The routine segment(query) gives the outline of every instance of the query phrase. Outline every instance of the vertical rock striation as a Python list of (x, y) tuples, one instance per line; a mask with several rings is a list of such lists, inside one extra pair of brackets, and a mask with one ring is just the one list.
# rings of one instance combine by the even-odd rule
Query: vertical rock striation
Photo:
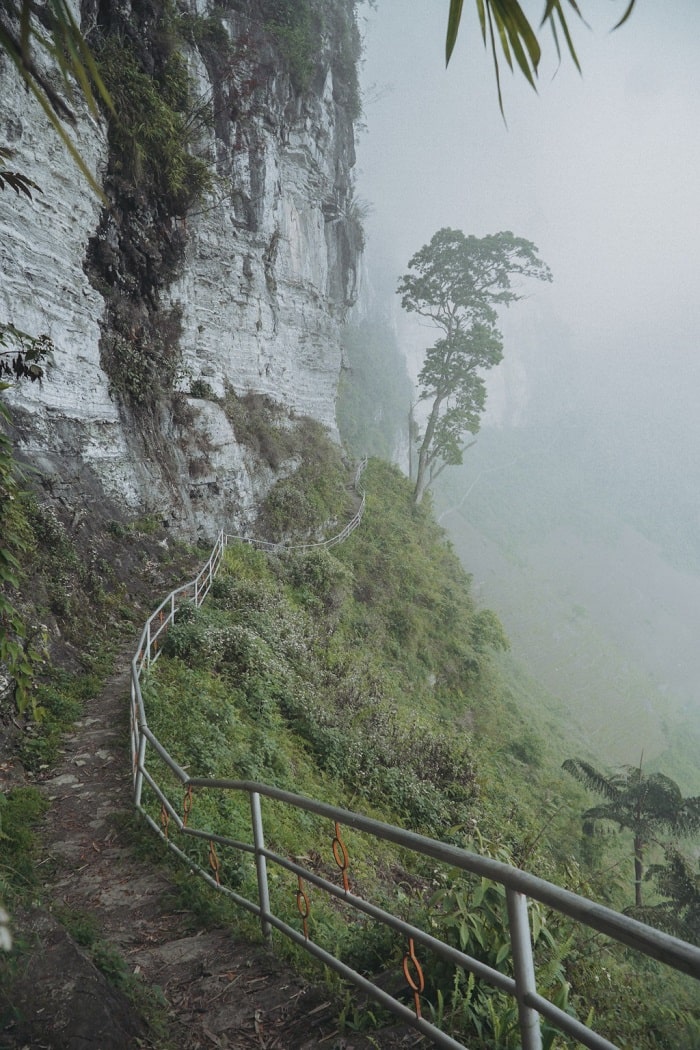
[(269, 0), (179, 4), (177, 18), (162, 5), (144, 0), (115, 5), (89, 0), (83, 4), (83, 25), (95, 50), (108, 57), (115, 41), (134, 52), (133, 79), (141, 93), (152, 81), (164, 97), (186, 84), (186, 98), (178, 102), (189, 153), (198, 159), (178, 189), (142, 174), (146, 164), (164, 167), (151, 148), (127, 163), (116, 123), (98, 128), (78, 106), (77, 139), (90, 166), (101, 172), (110, 205), (103, 209), (82, 180), (32, 98), (18, 85), (14, 70), (0, 60), (0, 141), (17, 151), (14, 163), (42, 186), (32, 202), (0, 193), (0, 321), (35, 334), (46, 332), (56, 344), (55, 361), (44, 384), (10, 394), (20, 450), (64, 494), (162, 513), (188, 532), (245, 527), (255, 518), (255, 501), (274, 477), (236, 437), (230, 401), (251, 392), (266, 395), (297, 415), (309, 415), (334, 430), (336, 389), (340, 365), (339, 328), (354, 297), (362, 230), (353, 213), (354, 118), (357, 114), (355, 64), (358, 54), (353, 0)]

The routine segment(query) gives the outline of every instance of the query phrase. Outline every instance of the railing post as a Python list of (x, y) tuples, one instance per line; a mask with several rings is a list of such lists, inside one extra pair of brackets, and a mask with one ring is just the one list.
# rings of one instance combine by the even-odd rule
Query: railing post
[(539, 1013), (524, 1002), (526, 994), (536, 992), (536, 982), (528, 913), (527, 897), (520, 892), (507, 888), (506, 891), (514, 974), (516, 989), (522, 1050), (541, 1050), (542, 1046)]
[(139, 739), (138, 710), (136, 696), (136, 682), (135, 680), (136, 672), (132, 663), (130, 678), (130, 738), (132, 769), (132, 779), (135, 796), (136, 795), (138, 779), (138, 751)]
[(147, 742), (145, 735), (141, 732), (141, 728), (137, 720), (138, 742), (136, 778), (134, 792), (134, 805), (140, 808), (143, 782), (143, 769), (145, 762), (145, 757)]
[(147, 628), (146, 632), (145, 655), (147, 665), (150, 666), (151, 658), (151, 618), (147, 622), (146, 628)]
[(267, 878), (266, 859), (263, 853), (264, 845), (264, 834), (263, 830), (260, 797), (257, 792), (251, 792), (250, 796), (255, 859), (258, 887), (258, 896), (260, 908), (260, 915), (262, 932), (265, 939), (271, 942), (271, 928), (268, 918), (270, 911), (269, 891)]

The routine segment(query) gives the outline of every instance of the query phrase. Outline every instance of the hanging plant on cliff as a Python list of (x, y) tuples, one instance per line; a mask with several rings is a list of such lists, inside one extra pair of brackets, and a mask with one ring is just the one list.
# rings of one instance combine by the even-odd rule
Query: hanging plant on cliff
[(32, 199), (32, 191), (37, 191), (41, 192), (37, 184), (31, 179), (20, 171), (14, 170), (8, 167), (8, 162), (14, 157), (14, 151), (0, 147), (0, 189), (10, 188), (14, 190), (17, 195), (23, 194), (30, 199)]
[(182, 216), (212, 188), (213, 178), (209, 163), (194, 153), (197, 125), (206, 116), (194, 97), (185, 59), (173, 46), (169, 47), (152, 74), (144, 69), (133, 49), (119, 40), (109, 37), (99, 51), (100, 68), (117, 108), (109, 121), (111, 168), (112, 173), (146, 192), (160, 197), (162, 205), (170, 214)]

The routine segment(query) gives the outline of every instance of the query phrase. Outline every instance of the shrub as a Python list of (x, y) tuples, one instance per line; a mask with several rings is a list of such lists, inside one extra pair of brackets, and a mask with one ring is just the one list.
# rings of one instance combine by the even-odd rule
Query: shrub
[(155, 74), (150, 74), (142, 67), (132, 49), (111, 35), (98, 51), (99, 68), (114, 102), (116, 112), (110, 117), (109, 130), (112, 162), (116, 173), (135, 185), (143, 185), (160, 196), (173, 214), (183, 215), (213, 187), (212, 171), (207, 162), (191, 153), (194, 141), (193, 113), (199, 111), (192, 101), (190, 82), (184, 57), (173, 49)]
[(193, 379), (190, 385), (190, 396), (194, 398), (209, 400), (214, 400), (214, 392), (210, 383), (202, 378)]

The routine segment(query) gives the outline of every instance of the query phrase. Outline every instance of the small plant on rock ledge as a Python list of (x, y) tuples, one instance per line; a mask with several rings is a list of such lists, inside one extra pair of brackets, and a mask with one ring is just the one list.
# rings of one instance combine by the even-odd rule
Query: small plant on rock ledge
[(200, 377), (191, 381), (189, 396), (193, 398), (208, 400), (213, 400), (215, 395), (211, 384), (206, 380)]

